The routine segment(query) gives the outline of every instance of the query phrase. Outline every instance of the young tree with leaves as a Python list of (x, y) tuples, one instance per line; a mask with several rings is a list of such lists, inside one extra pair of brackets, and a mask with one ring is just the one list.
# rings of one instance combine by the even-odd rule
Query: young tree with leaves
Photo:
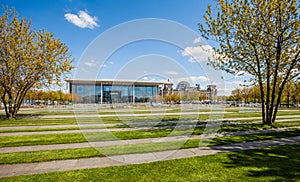
[(210, 61), (215, 67), (226, 71), (235, 74), (242, 71), (253, 76), (253, 81), (259, 85), (262, 110), (262, 118), (263, 124), (271, 124), (275, 122), (277, 112), (282, 94), (287, 82), (299, 77), (300, 69), (300, 44), (300, 25), (297, 4), (297, 0), (219, 0), (216, 5), (216, 14), (214, 14), (209, 5), (204, 17), (207, 25), (199, 24), (199, 30), (205, 38), (217, 41), (220, 47), (214, 49), (215, 54), (215, 59)]
[(25, 18), (19, 19), (15, 10), (7, 8), (5, 12), (0, 18), (0, 47), (1, 45), (0, 54), (0, 79), (1, 99), (4, 104), (4, 106), (7, 118), (15, 118), (18, 111), (27, 92), (32, 88), (38, 88), (44, 86), (49, 86), (52, 84), (59, 84), (62, 78), (64, 72), (70, 72), (73, 67), (71, 66), (72, 60), (68, 48), (60, 39), (54, 38), (53, 33), (50, 33), (43, 30), (39, 31), (32, 30), (30, 21), (26, 20)]

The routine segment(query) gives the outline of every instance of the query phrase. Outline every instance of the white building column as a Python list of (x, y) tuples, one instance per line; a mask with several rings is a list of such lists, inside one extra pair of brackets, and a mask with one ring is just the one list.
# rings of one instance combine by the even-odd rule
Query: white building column
[(101, 106), (103, 103), (103, 85), (101, 81), (100, 90), (100, 96), (101, 94), (100, 100)]
[(132, 91), (133, 98), (132, 99), (132, 103), (135, 104), (135, 85), (133, 83), (132, 88), (133, 88)]

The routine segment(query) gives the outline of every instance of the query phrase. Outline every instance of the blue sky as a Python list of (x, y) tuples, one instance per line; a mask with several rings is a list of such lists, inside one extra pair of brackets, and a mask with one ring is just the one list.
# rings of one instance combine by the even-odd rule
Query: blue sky
[[(85, 59), (84, 53), (88, 51), (102, 34), (121, 24), (138, 19), (151, 18), (170, 20), (174, 23), (177, 23), (195, 32), (200, 36), (197, 24), (204, 21), (203, 16), (208, 4), (213, 4), (214, 0), (106, 0), (89, 0), (84, 1), (72, 0), (2, 0), (2, 5), (11, 7), (15, 7), (20, 16), (32, 20), (32, 27), (37, 30), (44, 29), (49, 32), (53, 32), (55, 36), (61, 39), (70, 49), (70, 51), (75, 59), (74, 65), (77, 66), (83, 61), (85, 65), (92, 67), (96, 65), (101, 68), (96, 77), (99, 78), (118, 78), (122, 75), (130, 75), (133, 70), (133, 68), (128, 72), (123, 73), (130, 63), (140, 61), (145, 63), (143, 67), (152, 67), (146, 62), (151, 60), (151, 58), (167, 62), (173, 63), (173, 66), (160, 66), (159, 61), (155, 64), (153, 63), (152, 68), (147, 72), (146, 68), (134, 68), (140, 70), (138, 79), (143, 80), (164, 80), (171, 79), (175, 84), (189, 76), (192, 85), (198, 83), (203, 87), (212, 82), (218, 85), (218, 81), (208, 78), (207, 73), (210, 72), (197, 63), (201, 62), (193, 60), (192, 56), (196, 57), (203, 53), (198, 49), (200, 44), (209, 49), (206, 44), (217, 46), (212, 42), (204, 42), (197, 40), (186, 40), (187, 45), (179, 47), (169, 42), (157, 40), (141, 40), (124, 45), (112, 54), (104, 61), (97, 58), (98, 55)], [(219, 75), (225, 77), (225, 87), (218, 90), (224, 90), (227, 96), (232, 89), (238, 86), (242, 79), (238, 79), (229, 74)], [(176, 36), (181, 37), (180, 33), (173, 32), (171, 30), (165, 34), (173, 34)], [(142, 27), (136, 27), (135, 32), (143, 31)], [(111, 36), (111, 44), (118, 41)], [(179, 74), (180, 70), (175, 70), (179, 66), (184, 74)], [(96, 54), (101, 54), (101, 49), (98, 49)], [(128, 36), (124, 30), (124, 37)], [(95, 64), (95, 62), (101, 62), (101, 64)], [(159, 70), (161, 74), (156, 74)], [(3, 9), (1, 9), (1, 14), (3, 13)], [(161, 27), (153, 27), (158, 29)]]

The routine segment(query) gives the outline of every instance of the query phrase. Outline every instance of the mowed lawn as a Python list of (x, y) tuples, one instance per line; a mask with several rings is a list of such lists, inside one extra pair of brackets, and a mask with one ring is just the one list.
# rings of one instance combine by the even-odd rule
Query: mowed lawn
[[(144, 164), (102, 168), (50, 173), (4, 178), (0, 178), (0, 181), (300, 181), (300, 144), (298, 145), (280, 146), (269, 148), (220, 154), (216, 155), (150, 163)], [(181, 112), (180, 108), (169, 109), (166, 113), (174, 113), (174, 115), (156, 116), (104, 116), (107, 115), (132, 113), (141, 114), (161, 113), (158, 110), (154, 111), (136, 108), (132, 111), (117, 111), (113, 109), (100, 112), (100, 119), (83, 118), (79, 121), (74, 118), (40, 118), (36, 116), (45, 116), (48, 112), (35, 112), (22, 113), (22, 118), (15, 120), (0, 119), (0, 133), (18, 132), (78, 130), (84, 128), (76, 126), (78, 123), (115, 124), (107, 128), (126, 128), (133, 127), (126, 122), (150, 122), (160, 120), (153, 128), (146, 130), (91, 133), (42, 134), (13, 136), (0, 136), (0, 151), (3, 147), (77, 143), (92, 141), (124, 140), (186, 135), (186, 134), (197, 135), (203, 134), (204, 130), (203, 124), (207, 124), (205, 120), (210, 118), (210, 114), (203, 113), (211, 110), (191, 110), (187, 112), (201, 111), (202, 114), (181, 115), (176, 112)], [(97, 150), (110, 155), (116, 155), (132, 153), (140, 153), (178, 149), (195, 148), (201, 146), (206, 146), (205, 140), (192, 139), (185, 142), (177, 141), (139, 144), (123, 146), (109, 146), (96, 149), (88, 148), (51, 150), (28, 152), (19, 152), (0, 154), (0, 164), (10, 164), (39, 162), (57, 160), (97, 157), (106, 157)], [(254, 130), (265, 130), (273, 128), (300, 127), (300, 110), (280, 111), (278, 115), (287, 121), (275, 123), (272, 127), (253, 122), (259, 119), (247, 120), (227, 120), (221, 125), (218, 132), (230, 132)], [(229, 136), (214, 138), (207, 146), (223, 145), (227, 144), (299, 136), (300, 128), (289, 131), (239, 136)], [(236, 108), (225, 109), (224, 118), (236, 118), (259, 117), (262, 113), (256, 112), (241, 112)], [(186, 130), (185, 128), (173, 130), (177, 120), (192, 120), (196, 118), (200, 120), (196, 128)], [(23, 128), (3, 129), (7, 127), (17, 127), (20, 126), (50, 126), (45, 128)], [(72, 113), (52, 112), (50, 116), (63, 115), (72, 116)], [(88, 126), (84, 129), (100, 129), (104, 126)], [(228, 122), (240, 122), (236, 125), (227, 124)], [(59, 128), (55, 125), (64, 125)], [(168, 127), (160, 129), (161, 126)], [(33, 118), (28, 118), (29, 114)]]
[(80, 170), (64, 172), (58, 172), (41, 174), (6, 178), (1, 179), (1, 181), (86, 181), (254, 181), (300, 181), (300, 173), (299, 169), (300, 163), (300, 145), (290, 145), (288, 146), (278, 146), (270, 148), (258, 149), (245, 151), (226, 153), (215, 155), (165, 161), (134, 165)]

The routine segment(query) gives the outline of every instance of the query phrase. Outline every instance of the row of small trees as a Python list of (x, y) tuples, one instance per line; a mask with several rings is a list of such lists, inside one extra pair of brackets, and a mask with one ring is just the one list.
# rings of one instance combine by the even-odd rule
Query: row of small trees
[(75, 101), (76, 102), (81, 102), (83, 98), (75, 94), (65, 93), (62, 91), (61, 90), (57, 91), (49, 90), (51, 91), (35, 90), (31, 90), (27, 92), (27, 93), (24, 100), (30, 101), (32, 103), (36, 103), (45, 104), (47, 100), (53, 103), (54, 101), (58, 103), (59, 104), (65, 104), (69, 102)]
[(180, 94), (176, 93), (172, 94), (168, 94), (164, 95), (163, 100), (166, 103), (180, 103), (182, 101), (206, 101), (207, 99), (207, 95), (195, 92), (196, 93), (188, 93)]
[[(257, 85), (250, 87), (246, 87), (234, 89), (229, 97), (227, 97), (227, 100), (232, 101), (243, 101), (246, 103), (251, 102), (258, 103), (256, 102), (261, 102), (260, 99), (260, 89), (258, 85)], [(300, 86), (300, 82), (298, 81), (292, 81), (288, 83), (286, 88), (284, 89), (282, 94), (281, 97), (281, 103), (285, 103), (289, 104), (291, 103), (295, 104), (300, 102), (300, 91), (299, 93)]]

